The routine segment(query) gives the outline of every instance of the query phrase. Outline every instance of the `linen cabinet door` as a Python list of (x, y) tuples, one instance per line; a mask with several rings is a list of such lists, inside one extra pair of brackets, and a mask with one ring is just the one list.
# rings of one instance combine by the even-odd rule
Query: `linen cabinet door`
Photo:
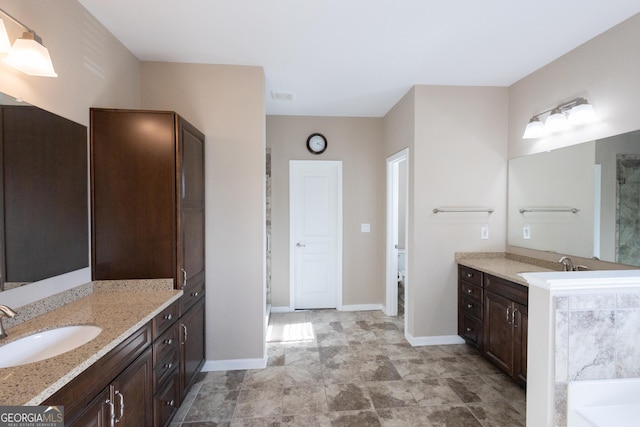
[(491, 292), (485, 291), (485, 300), (484, 333), (483, 342), (484, 354), (490, 361), (503, 370), (509, 375), (513, 375), (513, 368), (514, 364), (513, 359), (513, 329), (512, 325), (513, 307), (512, 301), (500, 295)]
[(181, 360), (180, 364), (181, 374), (181, 390), (182, 394), (180, 400), (182, 402), (188, 390), (195, 381), (197, 374), (204, 363), (205, 357), (205, 300), (203, 296), (193, 307), (182, 316), (180, 321), (181, 331)]

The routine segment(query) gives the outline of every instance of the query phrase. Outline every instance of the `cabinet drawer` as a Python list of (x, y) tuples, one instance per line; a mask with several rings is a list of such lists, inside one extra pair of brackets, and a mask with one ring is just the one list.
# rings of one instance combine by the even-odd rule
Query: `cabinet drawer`
[(177, 348), (166, 355), (166, 357), (158, 361), (154, 366), (154, 389), (156, 392), (161, 388), (162, 388), (167, 381), (167, 379), (174, 375), (178, 375), (179, 359), (179, 352)]
[(483, 276), (482, 272), (459, 264), (458, 269), (458, 275), (459, 279), (474, 284), (478, 286), (482, 286), (483, 282), (482, 280)]
[(479, 348), (481, 343), (482, 333), (482, 322), (468, 315), (463, 313), (462, 318), (460, 325), (459, 335), (469, 343), (473, 344)]
[(155, 366), (168, 357), (169, 353), (176, 351), (179, 347), (180, 338), (179, 335), (179, 327), (177, 322), (158, 338), (153, 344), (153, 356), (154, 366)]
[(469, 284), (465, 282), (459, 282), (459, 291), (460, 297), (463, 297), (475, 299), (479, 301), (482, 301), (483, 296), (482, 292), (482, 288)]
[(464, 313), (475, 317), (482, 320), (483, 309), (482, 308), (482, 304), (477, 300), (469, 298), (464, 295), (463, 294), (460, 300), (460, 305), (459, 309)]
[(180, 310), (181, 315), (185, 313), (197, 302), (204, 297), (205, 288), (205, 284), (203, 280), (203, 282), (191, 284), (186, 288), (184, 289), (184, 293), (180, 300), (181, 302), (181, 306)]
[(152, 321), (153, 339), (157, 339), (160, 335), (168, 329), (172, 324), (176, 322), (179, 316), (179, 305), (178, 301), (176, 301), (165, 309), (155, 317)]
[(485, 289), (494, 293), (502, 296), (523, 305), (528, 305), (528, 288), (525, 286), (487, 274), (485, 278)]
[(154, 425), (160, 427), (168, 425), (179, 406), (179, 391), (180, 384), (178, 375), (175, 375), (164, 388), (154, 396)]

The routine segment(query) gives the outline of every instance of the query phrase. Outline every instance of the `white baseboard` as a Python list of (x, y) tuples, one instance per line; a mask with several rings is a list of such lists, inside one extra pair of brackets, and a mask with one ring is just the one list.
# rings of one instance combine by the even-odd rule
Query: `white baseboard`
[(343, 305), (340, 309), (340, 311), (364, 311), (383, 310), (383, 305), (381, 304), (359, 304), (355, 305)]
[(277, 307), (271, 306), (271, 310), (270, 308), (271, 313), (282, 313), (291, 312), (291, 310), (289, 306), (279, 306)]
[(250, 369), (264, 369), (267, 365), (267, 356), (261, 359), (243, 359), (221, 360), (210, 360), (206, 361), (202, 369), (203, 372), (216, 371), (247, 370)]
[(413, 346), (447, 345), (454, 344), (464, 344), (465, 342), (462, 338), (457, 335), (433, 336), (429, 336), (415, 337), (405, 332), (405, 337), (409, 343)]

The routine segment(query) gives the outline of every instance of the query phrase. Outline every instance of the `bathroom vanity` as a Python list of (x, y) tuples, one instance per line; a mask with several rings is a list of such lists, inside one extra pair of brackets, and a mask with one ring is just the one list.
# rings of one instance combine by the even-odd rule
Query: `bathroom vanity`
[(470, 345), (478, 349), (484, 357), (511, 377), (515, 382), (524, 387), (526, 383), (527, 374), (528, 284), (517, 274), (526, 271), (549, 271), (549, 268), (507, 258), (504, 254), (469, 255), (457, 254), (458, 270), (458, 334)]

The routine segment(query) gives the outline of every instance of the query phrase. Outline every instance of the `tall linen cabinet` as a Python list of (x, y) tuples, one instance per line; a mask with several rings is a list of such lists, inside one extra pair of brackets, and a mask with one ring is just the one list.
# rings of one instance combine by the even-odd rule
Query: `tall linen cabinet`
[[(91, 126), (92, 278), (99, 280), (174, 278), (175, 289), (182, 289), (184, 294), (180, 301), (178, 325), (180, 337), (179, 362), (175, 372), (179, 377), (179, 405), (194, 381), (204, 362), (205, 338), (205, 321), (204, 168), (204, 134), (174, 112), (106, 109), (91, 109)], [(161, 393), (162, 383), (154, 392)]]

